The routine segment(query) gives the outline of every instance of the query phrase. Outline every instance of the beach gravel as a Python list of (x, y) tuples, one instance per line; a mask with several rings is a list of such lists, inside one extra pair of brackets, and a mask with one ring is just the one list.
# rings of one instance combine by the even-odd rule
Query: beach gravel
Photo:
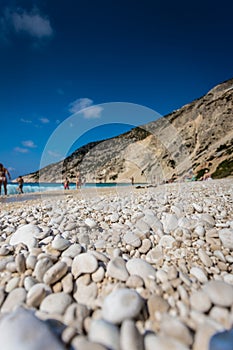
[(24, 349), (122, 350), (168, 350), (223, 350), (232, 341), (233, 309), (233, 179), (188, 183), (175, 183), (152, 187), (107, 189), (100, 191), (67, 191), (63, 194), (49, 195), (43, 198), (35, 195), (29, 200), (26, 195), (21, 195), (22, 202), (2, 200), (0, 218), (0, 342), (6, 350)]

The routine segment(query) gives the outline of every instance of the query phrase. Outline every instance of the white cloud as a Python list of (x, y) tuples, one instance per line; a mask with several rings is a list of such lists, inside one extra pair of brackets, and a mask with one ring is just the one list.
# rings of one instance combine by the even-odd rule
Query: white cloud
[(30, 124), (33, 122), (31, 120), (27, 120), (23, 118), (21, 118), (20, 121), (24, 123)]
[(92, 105), (93, 103), (93, 101), (91, 99), (87, 98), (81, 98), (76, 100), (71, 103), (70, 103), (69, 107), (69, 111), (72, 113), (76, 113)]
[(16, 147), (15, 146), (14, 151), (21, 153), (27, 153), (30, 151), (26, 148), (18, 147)]
[(102, 107), (93, 105), (93, 101), (91, 99), (87, 98), (80, 98), (69, 104), (69, 111), (72, 113), (76, 113), (82, 111), (83, 117), (86, 119), (91, 119), (100, 118), (101, 116), (101, 112), (103, 109)]
[(22, 141), (22, 145), (29, 148), (36, 148), (37, 147), (32, 140), (28, 140), (26, 141)]
[(99, 118), (101, 117), (101, 113), (103, 109), (103, 108), (99, 106), (93, 106), (88, 108), (83, 111), (83, 115), (85, 119), (92, 119)]
[(45, 118), (41, 118), (39, 119), (42, 124), (47, 124), (51, 121), (49, 119)]
[(23, 33), (27, 35), (32, 37), (32, 38), (40, 40), (46, 38), (51, 38), (54, 34), (50, 21), (47, 16), (40, 14), (39, 8), (33, 8), (32, 11), (27, 11), (21, 8), (6, 8), (3, 15), (0, 19), (0, 31), (2, 39), (7, 43), (10, 36), (13, 33), (19, 34)]

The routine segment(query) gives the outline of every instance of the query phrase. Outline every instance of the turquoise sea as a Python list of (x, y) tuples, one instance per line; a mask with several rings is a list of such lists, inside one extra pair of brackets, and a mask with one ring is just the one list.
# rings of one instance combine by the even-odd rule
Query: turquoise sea
[[(53, 191), (62, 190), (64, 189), (63, 184), (59, 183), (24, 183), (23, 190), (24, 193), (31, 193), (40, 192)], [(83, 188), (106, 187), (127, 186), (132, 186), (131, 183), (87, 183), (80, 188)], [(18, 184), (14, 183), (8, 183), (7, 187), (8, 191), (8, 195), (13, 195), (18, 194), (17, 189), (18, 188)], [(70, 189), (72, 190), (76, 189), (76, 184), (74, 183), (70, 183)], [(3, 188), (2, 186), (2, 194), (4, 193)], [(140, 184), (136, 184), (134, 185), (138, 185)]]

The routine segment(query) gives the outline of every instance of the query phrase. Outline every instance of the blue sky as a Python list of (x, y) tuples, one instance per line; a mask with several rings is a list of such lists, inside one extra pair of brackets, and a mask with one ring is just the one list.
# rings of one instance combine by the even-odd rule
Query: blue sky
[[(109, 137), (127, 130), (139, 122), (145, 123), (154, 119), (155, 114), (145, 113), (137, 121), (131, 113), (123, 119), (120, 115), (109, 118), (109, 126), (101, 128), (103, 104), (114, 102), (137, 104), (158, 112), (158, 115), (165, 115), (208, 92), (214, 85), (233, 77), (233, 23), (232, 18), (233, 4), (230, 0), (221, 2), (205, 1), (190, 1), (121, 0), (115, 1), (97, 0), (68, 0), (64, 1), (46, 0), (0, 0), (0, 113), (1, 119), (0, 162), (10, 169), (13, 177), (39, 169), (42, 154), (50, 137), (56, 129), (82, 108), (88, 108), (85, 113), (78, 113), (77, 136), (75, 147), (91, 141)], [(57, 162), (60, 156), (56, 149), (50, 149), (50, 161)], [(74, 144), (69, 151), (74, 150)], [(70, 137), (66, 134), (64, 138)]]

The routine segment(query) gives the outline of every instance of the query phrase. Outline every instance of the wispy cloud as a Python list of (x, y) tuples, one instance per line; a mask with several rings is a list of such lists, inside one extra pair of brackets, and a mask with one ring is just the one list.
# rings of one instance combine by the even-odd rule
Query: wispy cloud
[(6, 42), (12, 33), (19, 34), (23, 33), (33, 38), (38, 40), (51, 38), (53, 36), (54, 32), (49, 19), (47, 16), (41, 14), (38, 8), (34, 8), (30, 11), (26, 11), (25, 9), (19, 8), (6, 8), (3, 15), (0, 19), (0, 27), (2, 33), (2, 37), (4, 36)]
[(69, 111), (72, 113), (76, 113), (82, 111), (82, 114), (85, 119), (90, 119), (99, 118), (101, 117), (101, 113), (103, 109), (102, 107), (93, 105), (93, 101), (91, 99), (87, 98), (80, 98), (70, 103), (69, 107)]
[(91, 99), (87, 98), (81, 98), (76, 100), (71, 103), (70, 103), (69, 107), (69, 111), (72, 113), (76, 113), (92, 105), (93, 103), (93, 101)]
[(98, 106), (93, 106), (91, 107), (90, 107), (84, 110), (83, 113), (84, 118), (88, 119), (92, 119), (99, 118), (101, 117), (101, 113), (103, 109), (102, 107)]
[(29, 148), (35, 148), (38, 146), (36, 145), (35, 144), (32, 140), (28, 140), (26, 141), (22, 141), (22, 145)]
[(22, 153), (27, 153), (30, 151), (26, 148), (19, 147), (15, 147), (14, 150), (15, 152)]
[(28, 119), (21, 118), (20, 121), (24, 123), (30, 124), (33, 122), (30, 120), (26, 120)]
[(47, 118), (39, 118), (40, 122), (43, 124), (47, 124), (51, 121)]
[(58, 153), (58, 152), (50, 150), (48, 150), (48, 154), (52, 157), (56, 158), (60, 158), (61, 156), (62, 155)]

